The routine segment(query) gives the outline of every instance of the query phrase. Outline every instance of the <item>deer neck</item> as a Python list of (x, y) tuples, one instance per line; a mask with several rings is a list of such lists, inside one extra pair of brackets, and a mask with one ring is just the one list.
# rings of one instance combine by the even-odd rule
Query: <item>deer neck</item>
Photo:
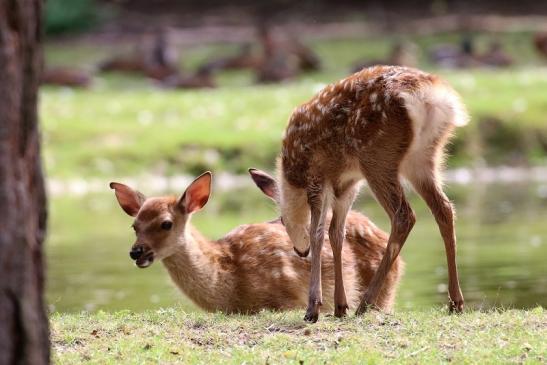
[(194, 302), (199, 306), (210, 311), (224, 309), (229, 297), (231, 281), (227, 272), (221, 269), (217, 257), (221, 254), (217, 248), (198, 231), (193, 227), (189, 226), (184, 233), (184, 237), (171, 255), (162, 261), (172, 279), (179, 289)]

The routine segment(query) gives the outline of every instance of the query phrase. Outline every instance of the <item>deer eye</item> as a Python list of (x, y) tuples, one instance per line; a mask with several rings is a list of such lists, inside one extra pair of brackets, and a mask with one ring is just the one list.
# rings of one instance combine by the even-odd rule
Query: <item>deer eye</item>
[(172, 227), (173, 223), (170, 221), (163, 221), (161, 224), (161, 228), (164, 230), (170, 230)]

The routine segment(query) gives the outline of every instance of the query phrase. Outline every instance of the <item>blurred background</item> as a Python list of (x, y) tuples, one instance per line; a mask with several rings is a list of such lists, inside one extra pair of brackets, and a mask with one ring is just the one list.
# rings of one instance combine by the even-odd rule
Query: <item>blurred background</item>
[[(46, 41), (40, 105), (44, 152), (50, 199), (50, 225), (47, 245), (48, 269), (47, 297), (50, 311), (140, 310), (176, 304), (190, 310), (198, 310), (174, 289), (159, 262), (145, 270), (137, 269), (127, 255), (133, 240), (131, 220), (120, 210), (107, 184), (111, 181), (126, 182), (147, 194), (182, 193), (190, 179), (205, 170), (213, 170), (216, 188), (206, 208), (194, 216), (194, 223), (208, 238), (218, 238), (239, 224), (265, 221), (278, 216), (274, 206), (255, 188), (246, 172), (250, 166), (272, 171), (284, 127), (292, 110), (327, 84), (371, 64), (397, 64), (418, 67), (444, 76), (462, 95), (473, 119), (467, 127), (458, 129), (447, 162), (447, 192), (458, 210), (459, 268), (465, 299), (472, 308), (512, 307), (527, 308), (547, 304), (547, 68), (547, 2), (535, 1), (301, 1), (224, 1), (158, 0), (153, 1), (47, 0), (46, 5)], [(447, 278), (444, 248), (435, 223), (424, 203), (409, 193), (419, 220), (401, 254), (408, 264), (397, 301), (397, 308), (424, 308), (447, 303)], [(390, 228), (387, 218), (365, 187), (355, 206), (385, 230)]]

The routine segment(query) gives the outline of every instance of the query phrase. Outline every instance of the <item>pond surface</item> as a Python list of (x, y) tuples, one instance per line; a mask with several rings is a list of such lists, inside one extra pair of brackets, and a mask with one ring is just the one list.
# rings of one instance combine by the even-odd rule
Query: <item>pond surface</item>
[[(134, 238), (130, 225), (132, 220), (120, 210), (112, 194), (94, 194), (77, 197), (55, 197), (51, 199), (49, 238), (47, 243), (48, 273), (47, 299), (51, 311), (142, 310), (177, 305), (187, 310), (198, 309), (174, 288), (161, 264), (157, 262), (147, 269), (137, 269), (129, 258), (128, 251)], [(547, 307), (547, 183), (522, 183), (518, 184), (488, 184), (448, 187), (447, 193), (457, 206), (458, 259), (462, 288), (468, 307), (479, 309), (498, 307), (531, 308), (540, 305)], [(397, 299), (397, 308), (422, 308), (445, 305), (447, 301), (446, 287), (447, 277), (444, 247), (433, 218), (421, 200), (409, 193), (418, 221), (401, 253), (407, 264)], [(250, 187), (214, 194), (206, 207), (195, 215), (193, 222), (207, 237), (218, 238), (239, 224), (270, 220), (277, 215), (275, 208), (257, 189)], [(368, 215), (378, 225), (389, 232), (389, 221), (365, 188), (354, 208)]]

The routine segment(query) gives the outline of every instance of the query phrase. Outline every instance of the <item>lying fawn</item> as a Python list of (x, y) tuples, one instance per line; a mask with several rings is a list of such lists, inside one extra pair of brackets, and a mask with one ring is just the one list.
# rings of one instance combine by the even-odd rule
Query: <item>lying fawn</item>
[[(204, 310), (229, 313), (252, 313), (265, 309), (279, 310), (304, 307), (307, 302), (307, 284), (310, 274), (310, 260), (297, 256), (283, 225), (279, 221), (239, 226), (217, 241), (206, 240), (190, 223), (191, 215), (205, 205), (209, 198), (211, 185), (211, 173), (205, 173), (192, 182), (180, 198), (172, 197), (146, 198), (140, 193), (123, 184), (111, 183), (120, 206), (129, 215), (136, 218), (133, 224), (137, 238), (129, 254), (139, 268), (149, 267), (156, 259), (162, 261), (172, 279), (182, 292)], [(370, 282), (381, 260), (387, 246), (387, 235), (362, 215), (355, 213), (348, 217), (347, 246), (342, 253), (345, 267), (343, 274), (348, 290), (348, 304), (357, 306), (359, 298)], [(392, 306), (398, 282), (403, 271), (403, 263), (396, 260), (379, 295), (379, 306), (388, 311)], [(323, 290), (331, 294), (334, 288), (333, 259), (326, 250), (323, 260)], [(332, 308), (333, 302), (325, 302), (327, 307)]]
[(460, 289), (456, 264), (456, 244), (453, 207), (443, 191), (440, 173), (444, 148), (455, 126), (467, 124), (468, 116), (456, 92), (437, 77), (414, 69), (394, 66), (377, 66), (365, 69), (325, 88), (309, 101), (296, 109), (290, 118), (283, 141), (279, 166), (281, 215), (288, 233), (297, 251), (306, 256), (311, 244), (312, 266), (308, 305), (305, 320), (316, 322), (322, 302), (321, 281), (321, 259), (327, 210), (332, 207), (332, 218), (328, 231), (334, 258), (335, 272), (335, 297), (336, 315), (344, 315), (347, 305), (342, 274), (343, 268), (342, 250), (346, 217), (358, 191), (360, 183), (365, 179), (376, 198), (391, 219), (391, 230), (386, 253), (357, 310), (357, 314), (364, 313), (369, 306), (375, 305), (386, 277), (415, 222), (415, 215), (406, 199), (399, 178), (405, 177), (425, 201), (435, 217), (444, 241), (448, 264), (450, 309), (459, 312), (463, 310), (463, 297)]

